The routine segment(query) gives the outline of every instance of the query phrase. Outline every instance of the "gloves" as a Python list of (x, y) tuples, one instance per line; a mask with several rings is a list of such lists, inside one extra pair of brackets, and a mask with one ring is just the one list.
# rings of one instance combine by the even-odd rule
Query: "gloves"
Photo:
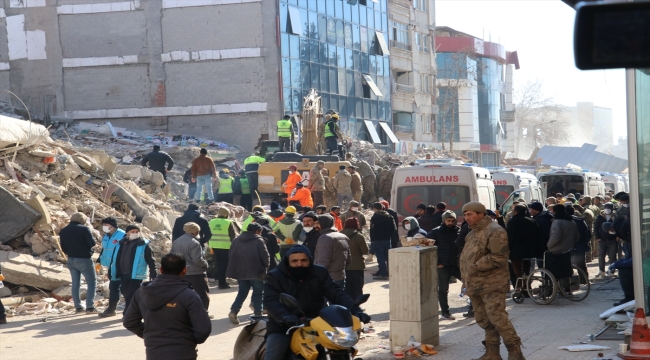
[(357, 316), (362, 323), (368, 323), (371, 321), (371, 317), (367, 314), (362, 312), (359, 312), (354, 315)]
[(282, 317), (282, 321), (286, 326), (291, 327), (296, 326), (300, 324), (299, 318), (297, 316), (293, 315), (287, 315)]
[(102, 267), (100, 263), (97, 263), (95, 266), (95, 270), (97, 274), (100, 274), (101, 272)]
[(3, 281), (5, 278), (1, 273), (0, 276), (0, 281)]

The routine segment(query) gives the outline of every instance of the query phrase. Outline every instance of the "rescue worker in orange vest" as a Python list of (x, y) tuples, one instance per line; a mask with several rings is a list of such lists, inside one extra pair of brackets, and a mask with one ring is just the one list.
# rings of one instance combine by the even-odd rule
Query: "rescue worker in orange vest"
[(289, 170), (289, 174), (287, 179), (283, 185), (284, 190), (287, 197), (288, 198), (292, 196), (297, 183), (302, 181), (302, 176), (298, 173), (297, 168), (298, 167), (294, 165), (290, 165), (288, 169)]
[(288, 204), (296, 206), (301, 210), (305, 206), (312, 208), (314, 204), (313, 201), (310, 190), (304, 187), (303, 182), (298, 182), (296, 185), (296, 191), (294, 195), (288, 197)]

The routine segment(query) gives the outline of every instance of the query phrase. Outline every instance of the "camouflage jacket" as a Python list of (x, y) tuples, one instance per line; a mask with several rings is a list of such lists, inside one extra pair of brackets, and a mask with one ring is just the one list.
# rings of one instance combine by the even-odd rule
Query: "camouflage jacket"
[(310, 175), (308, 188), (311, 192), (318, 191), (324, 191), (325, 189), (325, 181), (322, 174), (320, 169), (316, 166), (310, 170)]
[(467, 236), (465, 245), (460, 256), (460, 266), (462, 278), (468, 295), (479, 295), (494, 292), (506, 292), (510, 289), (508, 263), (509, 252), (507, 231), (486, 215), (482, 220), (470, 227), (471, 230)]

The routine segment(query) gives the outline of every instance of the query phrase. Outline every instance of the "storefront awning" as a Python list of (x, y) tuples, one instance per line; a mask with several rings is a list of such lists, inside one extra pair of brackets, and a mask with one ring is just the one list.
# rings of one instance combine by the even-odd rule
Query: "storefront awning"
[(381, 144), (381, 141), (379, 135), (376, 130), (372, 121), (368, 120), (364, 120), (365, 125), (372, 140), (374, 144), (375, 143)]
[(363, 78), (366, 83), (370, 88), (376, 96), (383, 97), (383, 95), (377, 86), (374, 82), (370, 75), (362, 74)]
[(382, 54), (379, 55), (390, 55), (389, 49), (383, 34), (379, 31), (375, 31), (375, 32)]
[(379, 123), (382, 128), (388, 137), (392, 142), (396, 144), (400, 142), (399, 141), (386, 122), (382, 122), (380, 121)]

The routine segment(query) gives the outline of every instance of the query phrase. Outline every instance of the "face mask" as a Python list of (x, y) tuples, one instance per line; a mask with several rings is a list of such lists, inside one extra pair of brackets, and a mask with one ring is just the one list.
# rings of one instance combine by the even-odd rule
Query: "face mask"
[(140, 237), (139, 233), (130, 233), (129, 235), (129, 239), (132, 240), (138, 239)]
[(104, 233), (109, 233), (111, 229), (109, 226), (103, 226), (102, 229)]
[(609, 214), (608, 215), (612, 213), (612, 210), (610, 209), (606, 209), (604, 210), (605, 214)]
[(311, 232), (314, 228), (312, 227), (303, 227), (304, 231), (307, 233)]
[(616, 234), (615, 230), (614, 232), (610, 231), (609, 232), (610, 235), (615, 235)]
[(406, 230), (410, 230), (411, 229), (411, 225), (409, 224), (405, 224), (404, 226)]
[(629, 207), (629, 204), (623, 204), (620, 206), (627, 208)]
[(350, 210), (354, 212), (355, 212), (359, 209), (356, 207), (351, 207)]
[(298, 280), (306, 280), (311, 274), (311, 268), (309, 267), (289, 267), (289, 272), (291, 276)]
[(293, 174), (295, 172), (293, 171), (289, 171), (289, 174)]

